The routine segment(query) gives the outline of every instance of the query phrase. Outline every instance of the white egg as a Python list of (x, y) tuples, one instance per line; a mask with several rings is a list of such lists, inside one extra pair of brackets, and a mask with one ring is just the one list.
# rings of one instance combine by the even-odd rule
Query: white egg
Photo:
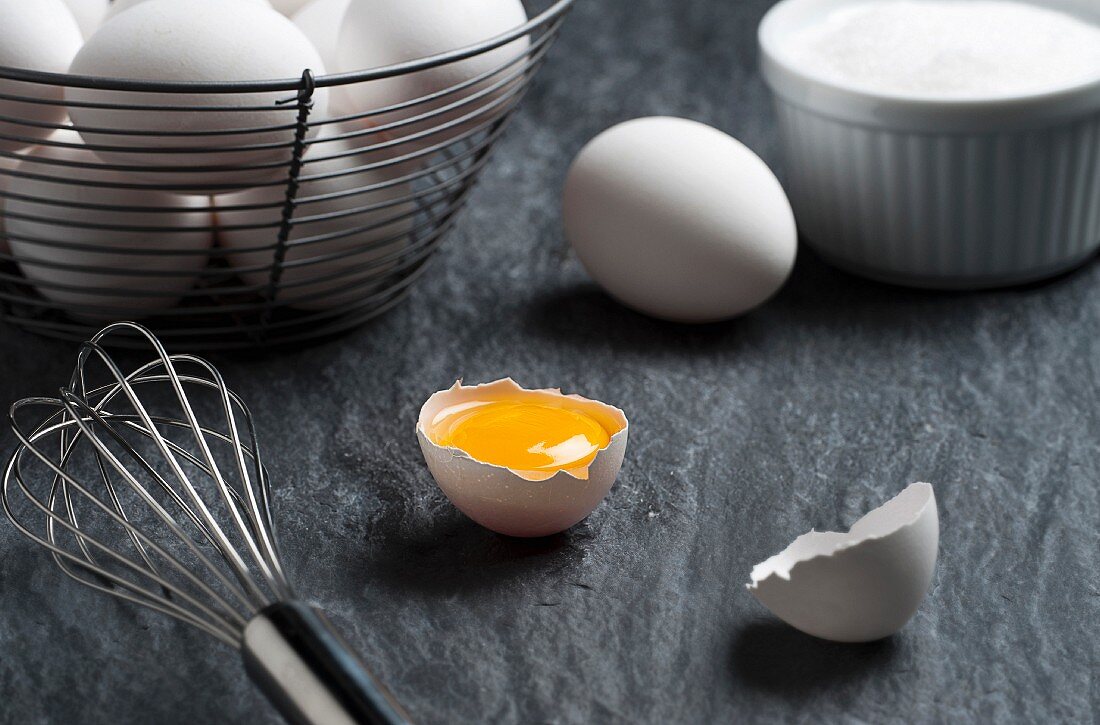
[[(142, 3), (149, 1), (147, 0), (112, 0), (110, 7), (107, 11), (105, 18), (110, 19), (122, 12)], [(223, 0), (223, 2), (247, 2), (269, 8), (272, 7), (269, 0)], [(82, 0), (67, 0), (70, 2), (77, 2)]]
[[(411, 185), (394, 181), (401, 173), (390, 168), (355, 172), (359, 168), (378, 160), (373, 152), (356, 152), (381, 140), (375, 135), (347, 139), (323, 140), (353, 130), (347, 126), (328, 127), (311, 147), (302, 170), (303, 181), (296, 196), (299, 202), (281, 277), (279, 299), (298, 309), (325, 310), (362, 300), (378, 289), (374, 280), (392, 270), (401, 251), (407, 247), (407, 234), (414, 226), (414, 206), (409, 202), (397, 203), (412, 193)], [(286, 190), (281, 186), (253, 189), (216, 198), (220, 245), (235, 252), (228, 260), (248, 284), (264, 286), (270, 279)], [(360, 188), (380, 184), (384, 187), (367, 193), (357, 193)], [(263, 206), (259, 209), (230, 210), (240, 206)], [(331, 238), (313, 241), (330, 234)]]
[[(507, 378), (483, 385), (465, 386), (457, 381), (452, 388), (433, 394), (421, 409), (416, 429), (418, 439), (430, 471), (442, 491), (456, 507), (480, 525), (501, 534), (519, 537), (541, 537), (564, 531), (591, 514), (611, 489), (624, 460), (628, 436), (628, 421), (623, 411), (610, 405), (575, 395), (563, 395), (559, 389), (527, 390)], [(461, 449), (436, 445), (431, 436), (436, 423), (444, 412), (458, 405), (497, 400), (547, 401), (556, 404), (563, 400), (597, 420), (611, 433), (610, 441), (585, 468), (552, 473), (514, 470), (476, 460)]]
[(274, 8), (285, 15), (290, 16), (302, 9), (311, 0), (271, 0), (271, 3)]
[(874, 641), (894, 634), (910, 620), (928, 591), (933, 576), (938, 549), (939, 524), (934, 491), (928, 483), (914, 483), (890, 501), (859, 519), (847, 533), (812, 531), (797, 538), (788, 548), (754, 567), (748, 590), (780, 619), (808, 634), (833, 641), (848, 642)]
[[(338, 47), (339, 68), (340, 72), (354, 72), (415, 60), (477, 44), (519, 27), (527, 22), (526, 10), (519, 0), (352, 0), (347, 12)], [(524, 53), (529, 48), (529, 39), (525, 36), (500, 48), (466, 59), (423, 71), (347, 86), (358, 112), (366, 112), (420, 99), (452, 88), (488, 72), (500, 69)], [(516, 87), (513, 82), (498, 90), (425, 121), (394, 129), (395, 135), (402, 137), (435, 129), (441, 124), (480, 111), (484, 112), (444, 132), (409, 141), (407, 151), (419, 150), (448, 141), (498, 116), (501, 108), (491, 105), (503, 93)], [(487, 80), (442, 97), (372, 118), (373, 123), (393, 123), (438, 110), (445, 106), (473, 97), (523, 66), (521, 58), (516, 64)]]
[(109, 0), (65, 0), (76, 20), (85, 39), (89, 38), (101, 24), (105, 17), (110, 4)]
[[(336, 53), (343, 21), (351, 0), (312, 0), (293, 15), (292, 20), (298, 26), (319, 52), (326, 67), (331, 71), (338, 67)], [(341, 85), (330, 88), (330, 103), (328, 111), (329, 116), (347, 116), (355, 113), (355, 107), (346, 86)]]
[[(0, 0), (0, 66), (64, 74), (84, 41), (72, 12), (62, 0)], [(0, 151), (15, 151), (32, 145), (52, 133), (52, 129), (23, 124), (61, 124), (67, 114), (63, 106), (0, 98), (0, 116), (17, 119), (20, 123), (0, 122), (0, 135), (13, 138), (0, 138)], [(49, 103), (63, 101), (64, 89), (59, 86), (0, 79), (0, 95), (21, 97)]]
[(565, 234), (589, 274), (615, 299), (648, 315), (679, 322), (711, 322), (735, 317), (763, 303), (777, 291), (789, 276), (796, 255), (797, 235), (793, 212), (778, 180), (763, 161), (737, 140), (704, 124), (683, 119), (659, 117), (633, 120), (608, 129), (584, 147), (569, 171), (564, 191), (563, 210)]
[[(207, 197), (185, 197), (158, 191), (96, 187), (93, 183), (133, 183), (128, 177), (114, 172), (68, 165), (98, 164), (95, 154), (83, 147), (80, 137), (70, 131), (59, 131), (49, 140), (67, 145), (35, 147), (18, 165), (18, 171), (77, 183), (20, 178), (11, 179), (11, 192), (41, 201), (9, 199), (5, 205), (6, 227), (13, 254), (25, 275), (45, 298), (69, 307), (75, 316), (97, 319), (144, 316), (176, 305), (186, 291), (193, 287), (208, 261), (208, 251), (213, 242), (212, 223)], [(76, 205), (154, 207), (148, 211), (116, 211), (82, 208)], [(179, 252), (168, 255), (143, 255), (132, 251), (152, 249)], [(105, 225), (111, 229), (78, 228), (70, 225)], [(119, 226), (145, 228), (141, 230), (118, 230)], [(71, 265), (82, 270), (43, 265)]]
[[(197, 93), (186, 94), (118, 92), (70, 88), (66, 94), (69, 102), (180, 106), (211, 106), (225, 111), (133, 110), (71, 106), (70, 113), (77, 128), (146, 132), (203, 133), (250, 130), (246, 133), (198, 136), (117, 135), (81, 131), (89, 145), (114, 146), (96, 153), (108, 163), (145, 167), (134, 173), (144, 180), (186, 191), (221, 193), (220, 185), (253, 186), (286, 175), (294, 136), (295, 105), (277, 106), (277, 102), (295, 94), (284, 92), (241, 94)], [(174, 82), (224, 82), (298, 78), (307, 67), (320, 76), (325, 70), (323, 62), (306, 37), (289, 19), (253, 3), (213, 0), (147, 0), (105, 23), (80, 51), (71, 65), (73, 74)], [(328, 91), (319, 87), (313, 99), (319, 108), (327, 107)], [(242, 145), (281, 144), (278, 148), (238, 150)], [(185, 150), (178, 153), (141, 150), (156, 147)], [(165, 165), (179, 167), (176, 171), (164, 170)]]

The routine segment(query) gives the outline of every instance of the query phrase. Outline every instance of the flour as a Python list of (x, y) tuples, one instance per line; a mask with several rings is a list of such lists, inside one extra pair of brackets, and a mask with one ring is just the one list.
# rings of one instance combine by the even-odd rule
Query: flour
[(1068, 88), (1100, 78), (1100, 27), (1069, 14), (1011, 0), (881, 0), (846, 6), (830, 13), (820, 22), (788, 36), (785, 53), (797, 66), (830, 80), (874, 92), (955, 99), (1000, 97)]

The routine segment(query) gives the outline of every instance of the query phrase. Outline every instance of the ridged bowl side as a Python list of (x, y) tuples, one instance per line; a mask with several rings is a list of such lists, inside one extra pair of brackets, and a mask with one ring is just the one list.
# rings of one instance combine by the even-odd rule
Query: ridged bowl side
[(1041, 279), (1079, 264), (1100, 246), (1100, 112), (1048, 128), (996, 133), (943, 133), (911, 132), (868, 127), (821, 115), (779, 98), (777, 107), (788, 167), (788, 189), (802, 234), (813, 247), (840, 266), (874, 277), (917, 286), (951, 288), (987, 287)]

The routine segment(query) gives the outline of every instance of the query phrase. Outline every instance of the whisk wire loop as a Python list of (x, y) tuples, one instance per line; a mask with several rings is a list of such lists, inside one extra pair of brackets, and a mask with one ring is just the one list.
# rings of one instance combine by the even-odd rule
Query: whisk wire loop
[[(4, 511), (24, 536), (46, 549), (64, 574), (87, 587), (180, 620), (239, 650), (247, 672), (291, 723), (306, 725), (342, 723), (408, 724), (408, 717), (384, 687), (376, 681), (319, 612), (297, 600), (283, 569), (271, 512), (271, 490), (250, 411), (212, 364), (191, 354), (171, 355), (147, 327), (122, 321), (108, 326), (81, 346), (68, 384), (53, 398), (30, 398), (11, 405), (8, 418), (20, 444), (4, 471), (0, 497)], [(142, 339), (154, 353), (152, 360), (132, 368), (111, 356), (108, 348), (123, 339)], [(46, 410), (35, 425), (23, 425), (32, 412)]]
[[(270, 485), (259, 454), (254, 423), (243, 401), (229, 389), (219, 371), (207, 361), (192, 355), (169, 355), (161, 342), (141, 326), (123, 323), (109, 326), (81, 347), (73, 374), (56, 399), (34, 398), (13, 405), (8, 417), (22, 446), (10, 462), (3, 490), (4, 508), (22, 531), (50, 549), (59, 566), (74, 579), (185, 620), (231, 643), (251, 616), (276, 601), (294, 598), (279, 559), (270, 508)], [(126, 374), (100, 343), (119, 332), (144, 336), (156, 355), (153, 360)], [(164, 527), (217, 586), (213, 586), (133, 521), (118, 487), (122, 485), (156, 524)], [(78, 517), (78, 500), (122, 530), (137, 558), (130, 558), (88, 532)], [(9, 501), (12, 481), (35, 508), (46, 515), (44, 537), (20, 523)], [(185, 388), (213, 390), (219, 425), (203, 425)], [(151, 413), (138, 389), (150, 387), (170, 391), (177, 414), (174, 418)], [(24, 472), (26, 452), (50, 470), (49, 495), (35, 495)], [(72, 474), (72, 459), (80, 449), (90, 449), (98, 493)], [(53, 414), (30, 432), (20, 422), (21, 410), (45, 406), (54, 407)], [(190, 477), (186, 465), (212, 483), (217, 495), (209, 504)], [(107, 560), (156, 585), (162, 593), (135, 583), (104, 566)], [(212, 441), (228, 449), (234, 479), (232, 483), (213, 452)], [(107, 384), (91, 385), (87, 373), (93, 361), (111, 376)], [(209, 505), (216, 500), (235, 535), (233, 541)], [(163, 432), (172, 428), (187, 434), (187, 442), (177, 442)], [(132, 443), (133, 439), (145, 441), (159, 466)], [(61, 534), (70, 535), (78, 552), (63, 547)], [(204, 549), (214, 551), (225, 566), (217, 564)], [(179, 366), (196, 367), (196, 373), (180, 373)], [(96, 582), (78, 574), (76, 570), (93, 573)], [(46, 448), (49, 440), (57, 441), (56, 453)], [(213, 604), (202, 603), (191, 591), (199, 593)], [(245, 547), (239, 552), (234, 540)]]
[[(235, 642), (243, 620), (221, 596), (168, 552), (92, 494), (51, 460), (42, 459), (56, 473), (48, 503), (44, 502), (29, 488), (17, 458), (13, 458), (8, 467), (4, 480), (2, 501), (5, 512), (22, 534), (50, 551), (63, 572), (79, 582), (98, 590), (154, 609), (181, 619), (231, 644)], [(63, 516), (55, 511), (56, 501), (63, 497), (72, 506), (71, 494), (73, 490), (85, 497), (126, 530), (163, 558), (169, 565), (207, 596), (222, 606), (218, 609), (211, 607), (168, 579), (119, 553), (115, 548), (84, 531), (67, 516)], [(160, 594), (130, 580), (94, 561), (88, 545), (131, 572), (157, 584), (161, 589), (186, 602), (206, 616), (203, 620)], [(10, 487), (13, 480), (30, 503), (46, 516), (47, 532), (45, 538), (22, 523), (20, 515), (14, 511), (10, 498)], [(83, 554), (77, 555), (62, 546), (58, 534), (59, 526), (78, 540)], [(37, 439), (54, 431), (48, 428), (27, 440), (17, 432), (22, 442), (32, 450)], [(65, 564), (71, 564), (96, 576), (97, 581), (84, 577)], [(58, 425), (70, 425), (70, 421)]]

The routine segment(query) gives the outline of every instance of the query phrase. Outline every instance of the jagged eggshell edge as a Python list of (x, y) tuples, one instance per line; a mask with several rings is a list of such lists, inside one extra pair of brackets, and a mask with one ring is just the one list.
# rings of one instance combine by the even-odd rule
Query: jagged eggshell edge
[[(456, 507), (480, 525), (502, 534), (519, 537), (541, 537), (564, 531), (587, 517), (607, 495), (614, 483), (625, 456), (629, 425), (624, 412), (613, 406), (576, 395), (565, 395), (558, 389), (525, 390), (509, 377), (489, 383), (466, 387), (459, 380), (451, 388), (433, 394), (421, 409), (416, 428), (417, 436), (428, 466), (438, 486)], [(587, 468), (580, 471), (560, 471), (552, 475), (518, 471), (475, 460), (459, 449), (438, 446), (429, 438), (428, 431), (435, 416), (444, 408), (469, 400), (530, 398), (534, 399), (567, 398), (603, 422), (620, 428)]]
[(845, 533), (812, 531), (797, 538), (788, 548), (754, 567), (747, 587), (760, 602), (783, 621), (808, 634), (835, 642), (864, 642), (878, 640), (896, 633), (912, 618), (930, 587), (938, 554), (939, 522), (933, 487), (927, 483), (914, 483), (883, 505), (863, 516)]

